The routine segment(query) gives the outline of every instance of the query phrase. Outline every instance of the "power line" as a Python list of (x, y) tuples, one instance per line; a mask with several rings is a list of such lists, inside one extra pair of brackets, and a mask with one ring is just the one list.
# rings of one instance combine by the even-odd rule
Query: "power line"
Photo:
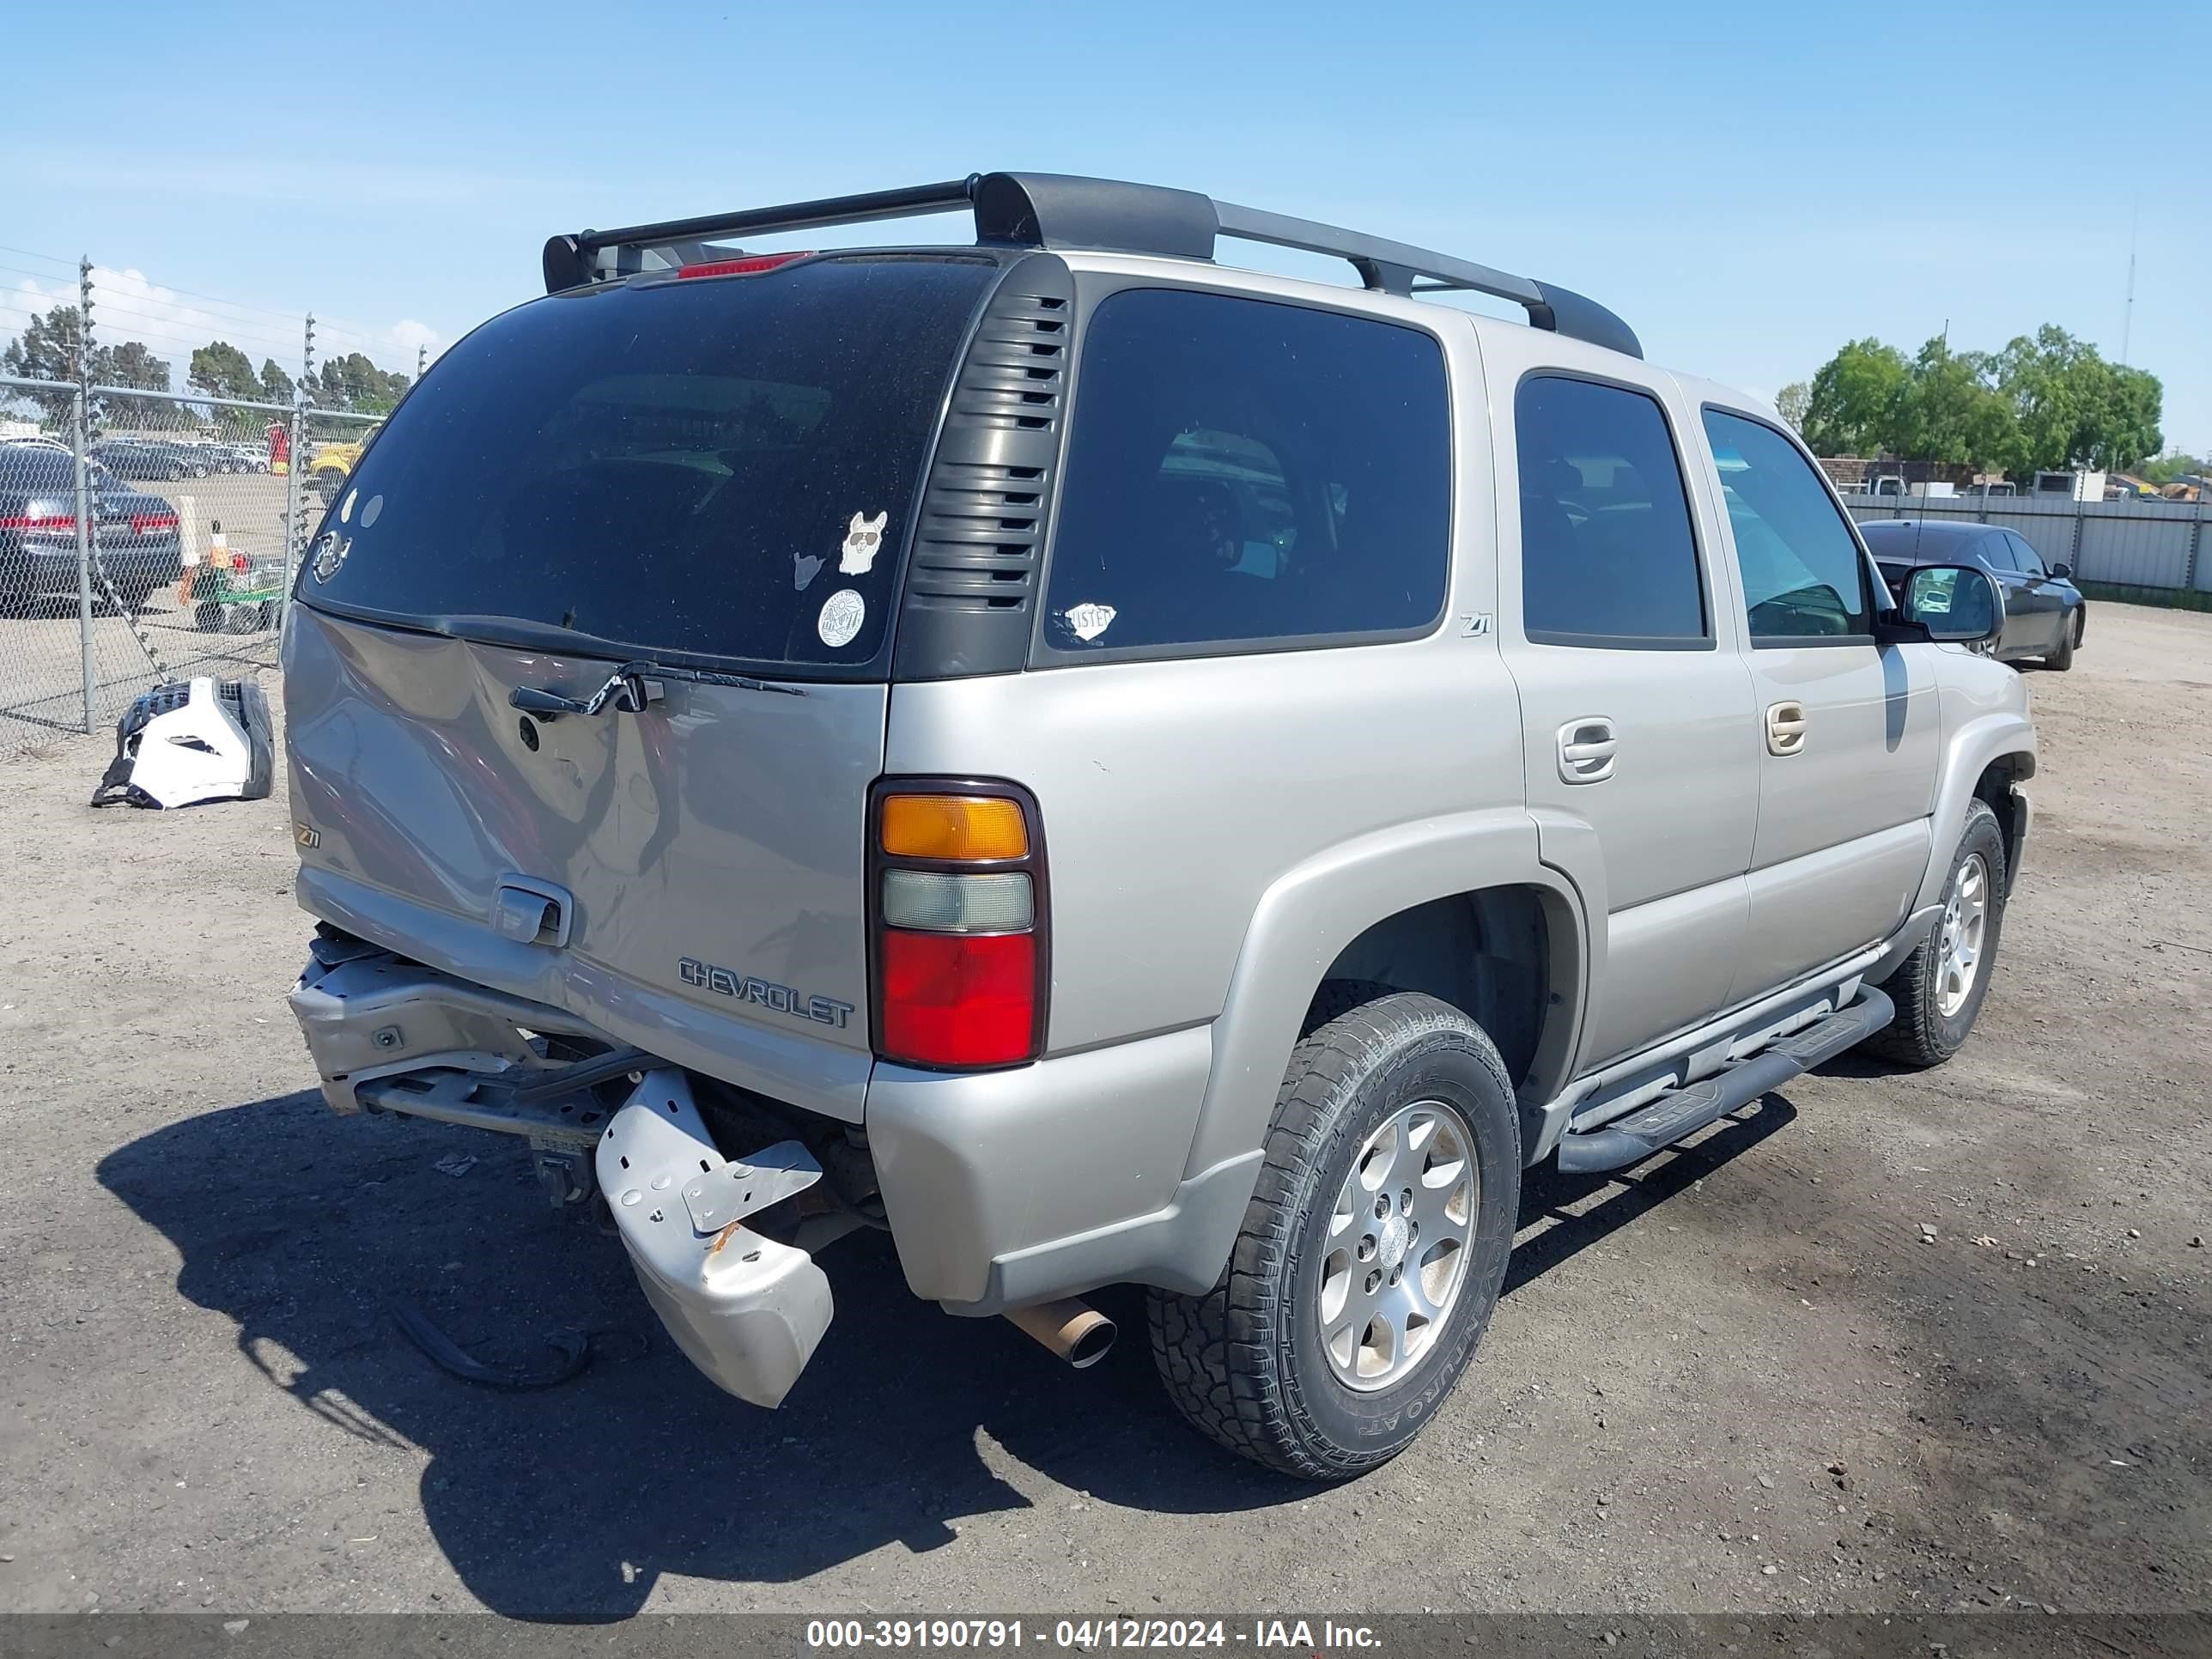
[(0, 264), (0, 271), (7, 271), (29, 279), (34, 283), (53, 283), (58, 293), (64, 291), (67, 285), (61, 276), (53, 276), (9, 264)]
[(67, 273), (73, 273), (76, 262), (38, 252), (0, 245), (0, 252), (7, 252), (58, 265)]
[[(166, 332), (171, 339), (182, 339), (182, 331), (194, 326), (188, 319), (176, 317), (161, 317), (101, 300), (99, 303), (99, 312), (105, 316), (120, 316), (136, 319), (141, 323), (152, 325), (155, 331)], [(239, 341), (265, 344), (280, 339), (276, 334), (230, 328), (221, 331), (236, 335)], [(210, 319), (219, 325), (222, 319)]]
[[(289, 325), (296, 323), (301, 313), (286, 312), (262, 306), (249, 305), (159, 282), (138, 270), (137, 275), (143, 278), (149, 288), (167, 294), (180, 295), (237, 311), (257, 314)], [(102, 270), (118, 277), (125, 274), (122, 268), (96, 265), (94, 270), (95, 285)], [(106, 286), (115, 287), (120, 284), (110, 283)]]

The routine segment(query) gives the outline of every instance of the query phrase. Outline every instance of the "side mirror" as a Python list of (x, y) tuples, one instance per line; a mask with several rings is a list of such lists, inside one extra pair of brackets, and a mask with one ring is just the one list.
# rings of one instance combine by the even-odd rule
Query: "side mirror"
[(2071, 565), (2062, 562), (2051, 566), (2048, 573), (2051, 577), (2057, 580), (2063, 580), (2069, 579), (2072, 574)]
[(2000, 632), (2003, 613), (2001, 592), (1994, 578), (1978, 567), (1939, 565), (1916, 568), (1909, 577), (1899, 606), (1901, 618), (1926, 629), (1929, 639), (1938, 642), (1982, 643), (1994, 640)]

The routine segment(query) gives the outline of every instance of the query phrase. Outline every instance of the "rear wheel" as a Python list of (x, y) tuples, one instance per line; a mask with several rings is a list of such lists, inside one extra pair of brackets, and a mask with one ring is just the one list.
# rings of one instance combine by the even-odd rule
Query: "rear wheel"
[(2006, 870), (2004, 842), (1996, 813), (1978, 798), (1970, 805), (1944, 895), (1944, 910), (1932, 930), (1883, 984), (1896, 1005), (1896, 1020), (1863, 1046), (1877, 1054), (1913, 1067), (1929, 1067), (1951, 1058), (1966, 1040), (1985, 996), (2003, 921)]
[(1175, 1405), (1194, 1426), (1238, 1454), (1282, 1472), (1322, 1480), (1347, 1480), (1382, 1463), (1407, 1446), (1441, 1406), (1469, 1361), (1498, 1298), (1516, 1218), (1520, 1171), (1518, 1124), (1510, 1079), (1490, 1039), (1461, 1012), (1426, 995), (1389, 993), (1331, 1018), (1298, 1045), (1282, 1086), (1256, 1189), (1220, 1283), (1203, 1296), (1149, 1292), (1150, 1329), (1156, 1363)]
[(2066, 618), (2063, 624), (2060, 643), (2057, 650), (2045, 658), (2043, 665), (2051, 672), (2065, 672), (2072, 666), (2075, 653), (2081, 639), (2081, 625), (2080, 617), (2078, 612), (2073, 617)]

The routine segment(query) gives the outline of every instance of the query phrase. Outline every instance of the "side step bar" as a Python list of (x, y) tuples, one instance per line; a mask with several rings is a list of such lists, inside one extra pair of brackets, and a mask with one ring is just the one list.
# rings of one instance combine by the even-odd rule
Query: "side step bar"
[(1712, 1077), (1662, 1096), (1650, 1104), (1599, 1128), (1581, 1133), (1569, 1131), (1558, 1148), (1558, 1167), (1565, 1173), (1598, 1173), (1637, 1164), (1886, 1028), (1895, 1016), (1893, 1000), (1878, 988), (1864, 987), (1852, 1004), (1775, 1042)]

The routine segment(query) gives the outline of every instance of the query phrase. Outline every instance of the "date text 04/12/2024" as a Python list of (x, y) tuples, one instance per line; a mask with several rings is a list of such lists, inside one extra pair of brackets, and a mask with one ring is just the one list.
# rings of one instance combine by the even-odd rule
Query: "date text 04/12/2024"
[(1198, 1650), (1241, 1647), (1275, 1651), (1372, 1650), (1381, 1648), (1380, 1635), (1368, 1626), (1297, 1619), (1262, 1619), (1235, 1622), (1220, 1619), (1112, 1618), (1024, 1620), (1019, 1619), (818, 1620), (808, 1622), (806, 1644), (816, 1650), (1011, 1649), (1035, 1646), (1082, 1651), (1111, 1649)]

